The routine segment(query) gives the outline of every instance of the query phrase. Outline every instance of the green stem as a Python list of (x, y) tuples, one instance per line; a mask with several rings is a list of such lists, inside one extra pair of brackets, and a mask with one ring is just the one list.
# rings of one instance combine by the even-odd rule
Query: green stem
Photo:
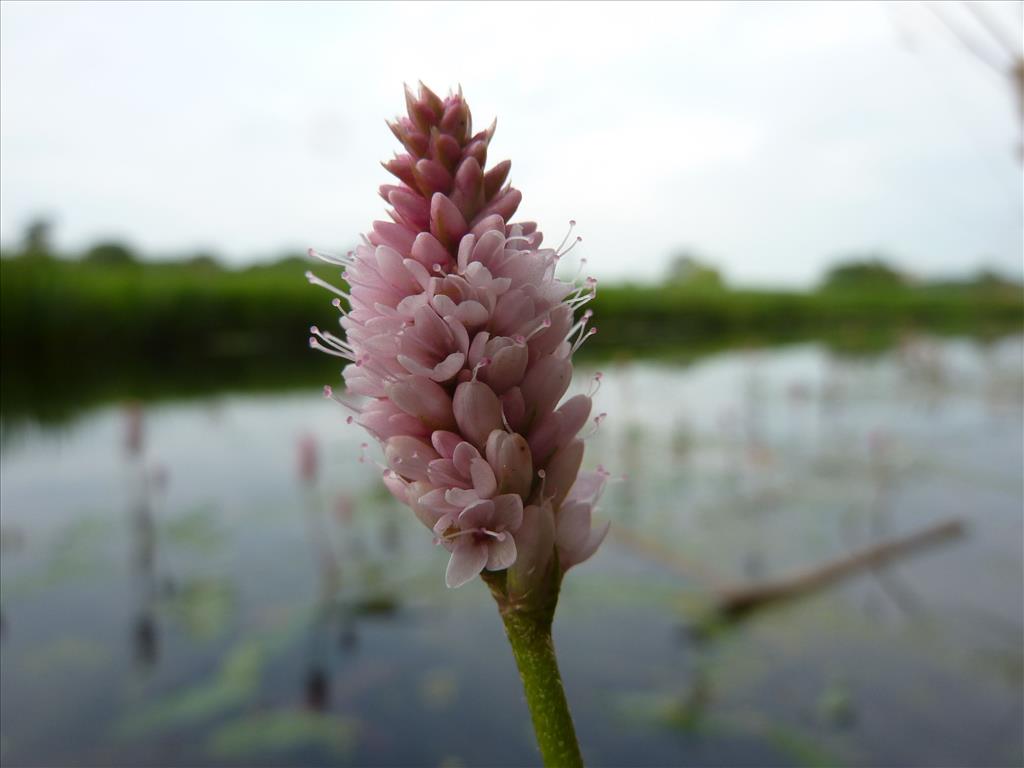
[(559, 671), (551, 633), (552, 614), (504, 607), (501, 611), (505, 628), (522, 681), (536, 736), (544, 764), (549, 768), (582, 768), (583, 762)]

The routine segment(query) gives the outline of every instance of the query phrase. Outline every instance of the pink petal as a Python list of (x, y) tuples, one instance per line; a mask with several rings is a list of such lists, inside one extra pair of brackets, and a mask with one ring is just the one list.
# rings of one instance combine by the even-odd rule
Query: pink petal
[(449, 459), (438, 459), (429, 463), (427, 469), (427, 476), (431, 483), (447, 488), (469, 488), (470, 484), (462, 474), (458, 472), (453, 462)]
[(521, 525), (523, 518), (523, 507), (522, 498), (516, 494), (502, 494), (493, 499), (494, 510), (490, 523), (490, 530), (516, 532)]
[(479, 302), (472, 300), (462, 302), (456, 307), (455, 317), (461, 322), (468, 327), (477, 327), (486, 323), (489, 318), (489, 311)]
[(457, 253), (457, 268), (460, 273), (465, 273), (474, 247), (477, 240), (476, 236), (472, 234), (467, 234), (461, 239)]
[(454, 548), (446, 572), (446, 585), (450, 588), (456, 588), (468, 582), (482, 571), (488, 560), (488, 547), (486, 543), (477, 543), (469, 536), (460, 538)]
[(592, 509), (590, 505), (582, 503), (572, 503), (566, 502), (561, 506), (556, 517), (556, 534), (555, 541), (560, 551), (571, 552), (580, 547), (584, 544), (590, 532), (592, 513)]
[(492, 314), (490, 327), (494, 333), (511, 337), (523, 333), (524, 325), (536, 317), (535, 304), (522, 289), (517, 288), (508, 291), (499, 298)]
[(567, 360), (551, 357), (540, 358), (531, 368), (520, 387), (527, 406), (527, 413), (532, 412), (537, 415), (543, 415), (553, 410), (568, 387), (572, 377), (572, 366)]
[(566, 498), (566, 502), (573, 501), (580, 501), (594, 504), (603, 491), (608, 476), (606, 472), (586, 472), (580, 473)]
[(446, 502), (461, 509), (472, 506), (480, 502), (479, 497), (472, 488), (466, 489), (457, 487), (448, 489), (445, 494)]
[(505, 418), (513, 429), (517, 431), (522, 430), (526, 411), (526, 405), (519, 387), (513, 387), (504, 393), (501, 397), (502, 407)]
[(454, 337), (457, 348), (462, 352), (468, 354), (469, 344), (469, 340), (468, 333), (464, 325), (456, 318), (452, 315), (444, 316), (444, 320), (449, 327)]
[(505, 533), (502, 539), (492, 539), (488, 544), (488, 557), (486, 565), (487, 570), (492, 571), (496, 571), (505, 569), (511, 566), (516, 562), (517, 556), (517, 550), (515, 540), (511, 534)]
[(435, 370), (435, 366), (427, 366), (408, 356), (400, 353), (396, 358), (399, 363), (411, 374), (427, 377), (432, 377)]
[(491, 231), (498, 232), (501, 237), (502, 245), (504, 245), (505, 237), (504, 233), (505, 227), (505, 221), (497, 214), (485, 214), (478, 214), (474, 217), (473, 224), (471, 231), (477, 238), (482, 240), (485, 235)]
[(395, 472), (388, 470), (383, 473), (383, 481), (386, 487), (398, 501), (404, 504), (409, 504), (409, 500), (407, 489), (408, 483), (404, 480)]
[(610, 521), (606, 521), (604, 525), (591, 531), (583, 544), (570, 553), (568, 555), (566, 562), (563, 566), (564, 571), (587, 560), (594, 554), (606, 537), (610, 527)]
[(389, 466), (398, 474), (410, 480), (427, 480), (427, 464), (439, 457), (430, 445), (414, 437), (403, 435), (389, 438), (385, 446), (385, 456)]
[(583, 442), (577, 439), (557, 451), (548, 462), (546, 469), (545, 488), (545, 494), (551, 498), (553, 506), (557, 509), (576, 480), (583, 456), (584, 448)]
[(421, 262), (414, 259), (404, 259), (403, 264), (407, 270), (419, 286), (421, 288), (425, 290), (430, 283), (432, 277), (428, 270)]
[(438, 314), (443, 318), (455, 315), (457, 307), (456, 303), (448, 295), (442, 294), (434, 295), (430, 303)]
[(409, 254), (414, 240), (414, 233), (404, 226), (392, 222), (377, 221), (373, 223), (373, 230), (369, 235), (370, 242), (374, 245), (387, 245), (403, 255)]
[(434, 488), (422, 494), (418, 497), (418, 504), (427, 509), (434, 511), (439, 515), (452, 513), (453, 514), (458, 513), (460, 509), (448, 503), (445, 497), (447, 489), (443, 488)]
[(456, 447), (453, 454), (453, 461), (458, 472), (468, 478), (471, 473), (471, 463), (474, 459), (478, 459), (482, 456), (477, 449), (469, 443), (464, 441), (459, 443)]
[(417, 291), (417, 283), (403, 263), (403, 257), (395, 250), (386, 246), (380, 246), (376, 249), (375, 257), (380, 273), (390, 284), (404, 295)]
[(490, 385), (495, 392), (500, 394), (521, 382), (527, 367), (529, 351), (525, 344), (512, 344), (499, 350), (492, 356), (490, 364), (481, 370), (480, 378)]
[(454, 352), (446, 357), (445, 360), (435, 366), (430, 376), (431, 379), (440, 383), (447, 381), (456, 375), (462, 368), (466, 356), (461, 352)]
[[(504, 234), (496, 229), (491, 229), (481, 234), (478, 237), (472, 254), (471, 261), (476, 262), (481, 262), (486, 266), (495, 256), (501, 253), (505, 245), (505, 239)], [(479, 225), (473, 229), (475, 233)]]
[(557, 446), (559, 437), (563, 430), (564, 418), (559, 412), (555, 411), (541, 417), (539, 421), (535, 420), (529, 435), (530, 450), (539, 463), (545, 462)]
[(461, 436), (453, 432), (441, 430), (432, 432), (431, 439), (432, 444), (439, 455), (445, 458), (451, 458), (456, 447), (462, 440)]
[(538, 584), (543, 576), (554, 551), (555, 533), (555, 521), (549, 504), (544, 506), (531, 505), (524, 509), (522, 523), (515, 535), (517, 554), (516, 563), (509, 569), (508, 586), (512, 598), (525, 596)]
[(434, 264), (447, 262), (451, 257), (446, 249), (430, 232), (419, 232), (411, 246), (411, 256), (429, 271)]
[(477, 381), (460, 383), (455, 392), (453, 407), (454, 417), (460, 432), (464, 435), (478, 448), (482, 448), (491, 431), (502, 427), (501, 404), (494, 392), (487, 385)]
[(471, 367), (475, 367), (484, 356), (486, 346), (491, 335), (485, 331), (481, 331), (474, 336), (470, 345), (468, 355), (468, 362)]
[(459, 527), (464, 530), (481, 529), (495, 530), (493, 521), (495, 510), (495, 503), (490, 500), (476, 500), (464, 509), (459, 516), (458, 521)]
[(539, 332), (530, 341), (531, 352), (535, 359), (554, 353), (565, 338), (573, 322), (572, 311), (564, 304), (555, 307), (548, 316), (551, 324), (547, 329)]
[(454, 425), (450, 399), (446, 391), (437, 383), (423, 376), (411, 376), (404, 380), (389, 383), (386, 388), (389, 397), (394, 404), (407, 413), (419, 419), (426, 425), (435, 429), (444, 429)]
[(569, 399), (559, 407), (557, 411), (563, 418), (559, 433), (558, 440), (559, 445), (563, 445), (576, 436), (588, 419), (592, 406), (591, 398), (586, 395), (580, 394)]
[(500, 446), (512, 435), (502, 430), (493, 430), (489, 436), (485, 445), (484, 456), (492, 467), (498, 467), (499, 455)]
[(409, 505), (416, 516), (428, 529), (432, 529), (442, 514), (431, 508), (425, 506), (420, 503), (420, 499), (425, 496), (427, 491), (430, 487), (428, 483), (417, 482), (409, 485), (407, 489), (407, 496)]
[(477, 494), (481, 498), (489, 498), (494, 495), (497, 489), (497, 481), (493, 470), (488, 462), (480, 457), (471, 461), (471, 476), (473, 487)]

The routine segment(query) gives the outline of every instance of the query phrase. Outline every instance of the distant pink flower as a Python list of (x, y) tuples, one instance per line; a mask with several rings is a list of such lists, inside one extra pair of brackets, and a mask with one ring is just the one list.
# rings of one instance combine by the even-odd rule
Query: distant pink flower
[(312, 435), (307, 433), (302, 435), (297, 441), (297, 460), (299, 477), (305, 483), (315, 483), (318, 469), (318, 448), (316, 440)]
[(511, 164), (505, 160), (486, 171), (487, 150), (496, 126), (474, 134), (470, 112), (460, 92), (442, 100), (422, 84), (418, 96), (406, 90), (408, 115), (389, 124), (406, 151), (384, 164), (400, 183), (380, 187), (391, 221), (376, 221), (361, 245), (346, 257), (316, 256), (343, 267), (344, 291), (307, 272), (310, 282), (334, 291), (344, 337), (313, 327), (310, 346), (348, 361), (342, 373), (349, 393), (361, 397), (360, 403), (334, 396), (354, 412), (354, 419), (381, 442), (388, 466), (383, 480), (395, 497), (409, 506), (452, 554), (446, 577), (448, 586), (459, 586), (483, 571), (513, 569), (522, 584), (544, 571), (556, 549), (562, 571), (590, 557), (606, 535), (608, 525), (593, 531), (590, 519), (604, 482), (603, 473), (579, 473), (584, 446), (577, 435), (590, 417), (591, 397), (580, 394), (559, 405), (572, 377), (571, 355), (589, 335), (589, 310), (576, 319), (574, 312), (594, 296), (592, 279), (580, 286), (554, 278), (555, 265), (565, 250), (541, 248), (542, 236), (533, 222), (508, 223), (520, 204), (521, 194), (506, 183)]

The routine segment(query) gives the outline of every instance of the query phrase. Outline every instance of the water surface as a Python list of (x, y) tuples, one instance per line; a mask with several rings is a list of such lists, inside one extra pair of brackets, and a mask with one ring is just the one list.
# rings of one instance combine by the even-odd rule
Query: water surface
[[(604, 366), (596, 409), (610, 415), (588, 440), (587, 466), (604, 465), (615, 475), (600, 513), (613, 521), (613, 534), (593, 561), (569, 573), (559, 608), (555, 637), (585, 756), (593, 765), (1019, 765), (1024, 759), (1024, 578), (1021, 543), (1024, 532), (1024, 361), (1020, 337), (993, 343), (913, 339), (877, 357), (842, 358), (815, 344), (723, 353), (686, 367), (649, 361)], [(446, 553), (431, 546), (431, 535), (379, 486), (378, 453), (337, 407), (311, 391), (276, 395), (214, 395), (186, 402), (124, 404), (91, 410), (58, 427), (19, 422), (3, 431), (0, 755), (10, 765), (520, 765), (538, 762), (520, 685), (493, 604), (480, 582), (452, 592), (442, 585)], [(966, 523), (965, 535), (728, 624), (709, 619), (718, 588), (778, 577), (954, 517)], [(316, 444), (317, 471), (299, 471), (299, 445)], [(588, 390), (594, 370), (577, 369), (575, 389)]]

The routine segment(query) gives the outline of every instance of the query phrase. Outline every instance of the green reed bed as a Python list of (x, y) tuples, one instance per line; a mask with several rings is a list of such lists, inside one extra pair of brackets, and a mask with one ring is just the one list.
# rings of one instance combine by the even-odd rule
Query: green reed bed
[[(335, 381), (339, 364), (307, 351), (310, 321), (332, 328), (338, 314), (319, 291), (311, 290), (302, 274), (312, 265), (297, 259), (232, 271), (213, 264), (163, 263), (108, 265), (41, 257), (0, 258), (0, 352), (2, 356), (3, 410), (7, 416), (24, 409), (62, 413), (89, 403), (132, 397), (172, 396), (221, 389), (267, 389)], [(587, 342), (582, 352), (596, 358), (654, 355), (689, 358), (727, 347), (819, 339), (842, 351), (883, 349), (909, 332), (998, 336), (1024, 329), (1024, 294), (1015, 286), (869, 288), (806, 292), (767, 290), (694, 289), (683, 286), (621, 286), (601, 284), (593, 308), (599, 333)], [(331, 269), (312, 267), (326, 277)]]

